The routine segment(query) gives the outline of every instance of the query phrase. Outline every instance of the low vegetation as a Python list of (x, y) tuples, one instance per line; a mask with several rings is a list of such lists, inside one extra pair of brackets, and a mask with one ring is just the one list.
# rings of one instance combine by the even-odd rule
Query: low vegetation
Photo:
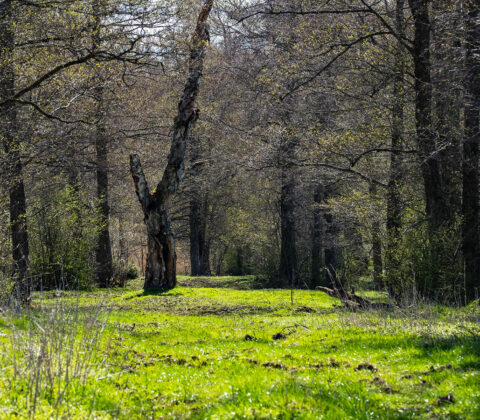
[[(420, 306), (414, 309), (354, 311), (338, 306), (339, 302), (319, 291), (267, 289), (250, 289), (257, 283), (254, 277), (180, 278), (180, 287), (164, 293), (148, 293), (140, 289), (140, 282), (125, 289), (104, 289), (87, 292), (45, 292), (36, 298), (30, 313), (3, 313), (0, 322), (1, 341), (0, 364), (2, 371), (0, 386), (1, 418), (86, 418), (107, 419), (186, 418), (201, 419), (258, 418), (395, 419), (424, 418), (480, 418), (480, 310), (476, 304), (458, 310), (440, 306)], [(382, 300), (381, 295), (370, 292), (368, 298)]]

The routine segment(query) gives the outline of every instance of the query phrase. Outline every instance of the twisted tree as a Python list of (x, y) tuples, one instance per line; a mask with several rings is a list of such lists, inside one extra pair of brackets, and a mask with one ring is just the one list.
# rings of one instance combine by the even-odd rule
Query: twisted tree
[(194, 107), (199, 90), (200, 80), (202, 75), (205, 52), (209, 39), (207, 20), (213, 4), (213, 0), (205, 0), (197, 21), (195, 30), (193, 34), (189, 65), (189, 74), (173, 125), (172, 142), (167, 164), (161, 180), (154, 190), (150, 192), (138, 155), (134, 154), (130, 155), (130, 167), (137, 195), (143, 211), (148, 237), (147, 243), (148, 249), (144, 289), (170, 289), (176, 286), (176, 259), (174, 237), (168, 215), (167, 205), (169, 200), (176, 192), (184, 177), (185, 155), (187, 141), (190, 129), (198, 117), (199, 110)]

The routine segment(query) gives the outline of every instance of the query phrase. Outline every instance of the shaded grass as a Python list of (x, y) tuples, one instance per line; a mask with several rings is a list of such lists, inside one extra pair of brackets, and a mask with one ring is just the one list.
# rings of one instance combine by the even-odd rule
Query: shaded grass
[[(100, 290), (55, 298), (53, 294), (44, 295), (37, 303), (37, 312), (48, 309), (59, 299), (65, 304), (78, 300), (81, 310), (88, 311), (100, 303), (110, 310), (109, 321), (111, 338), (108, 350), (108, 374), (87, 382), (84, 389), (70, 392), (70, 417), (75, 418), (206, 418), (272, 418), (339, 419), (480, 418), (480, 338), (477, 332), (479, 316), (477, 308), (457, 309), (427, 306), (406, 311), (351, 311), (334, 307), (335, 299), (315, 291), (295, 291), (293, 307), (288, 290), (240, 290), (231, 286), (236, 278), (209, 279), (207, 287), (180, 287), (164, 293), (146, 293), (133, 287), (126, 290)], [(21, 395), (10, 395), (0, 384), (0, 403), (10, 417), (25, 415)], [(50, 418), (49, 400), (44, 398), (36, 418)], [(7, 338), (9, 331), (6, 321), (0, 328)], [(16, 321), (20, 329), (29, 320)]]

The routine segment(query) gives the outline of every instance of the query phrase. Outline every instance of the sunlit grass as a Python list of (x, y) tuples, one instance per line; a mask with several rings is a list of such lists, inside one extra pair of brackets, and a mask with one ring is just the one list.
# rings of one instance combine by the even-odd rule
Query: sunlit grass
[[(60, 410), (63, 417), (140, 419), (147, 418), (284, 418), (328, 419), (419, 418), (480, 418), (480, 339), (478, 307), (459, 309), (426, 306), (406, 311), (351, 311), (335, 306), (335, 300), (318, 291), (294, 291), (293, 299), (289, 290), (237, 290), (232, 277), (208, 279), (203, 284), (209, 287), (185, 287), (181, 284), (194, 285), (191, 278), (181, 277), (179, 287), (166, 293), (143, 293), (138, 283), (126, 289), (105, 290), (54, 297), (53, 292), (36, 301), (36, 313), (50, 309), (56, 300), (88, 312), (101, 305), (108, 307), (108, 346), (105, 340), (106, 365), (102, 365), (102, 374), (88, 376), (84, 387), (73, 388), (68, 395), (68, 409)], [(28, 410), (19, 387), (12, 390), (2, 383), (0, 387), (0, 403), (8, 417), (24, 417)], [(50, 418), (55, 411), (48, 396), (41, 394), (36, 418)], [(3, 340), (8, 344), (11, 324), (6, 315), (0, 325)], [(24, 328), (29, 320), (17, 321), (16, 328)], [(240, 277), (241, 281), (255, 281), (254, 277)]]

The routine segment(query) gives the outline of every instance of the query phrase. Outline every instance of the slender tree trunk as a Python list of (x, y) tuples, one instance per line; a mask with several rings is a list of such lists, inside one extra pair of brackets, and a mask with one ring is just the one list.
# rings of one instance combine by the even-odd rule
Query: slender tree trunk
[(139, 157), (135, 154), (130, 156), (130, 167), (137, 195), (143, 210), (148, 237), (148, 253), (144, 288), (149, 289), (172, 289), (176, 284), (176, 261), (174, 237), (168, 217), (167, 208), (169, 200), (177, 191), (180, 183), (184, 177), (185, 153), (189, 130), (198, 117), (199, 111), (194, 108), (196, 98), (198, 94), (200, 81), (202, 74), (204, 57), (209, 37), (207, 21), (214, 0), (205, 0), (199, 15), (195, 31), (193, 35), (189, 66), (189, 77), (185, 85), (183, 96), (178, 106), (178, 113), (174, 121), (171, 147), (166, 167), (161, 180), (151, 194), (142, 169)]
[(193, 182), (192, 195), (190, 202), (190, 212), (189, 216), (190, 228), (190, 251), (191, 275), (211, 275), (209, 259), (209, 244), (207, 239), (208, 215), (208, 193), (204, 191), (202, 183), (197, 181), (201, 174), (200, 165), (196, 165), (201, 156), (199, 137), (191, 136), (191, 157), (192, 169), (190, 175)]
[(110, 287), (113, 276), (113, 267), (109, 225), (109, 216), (110, 212), (109, 201), (108, 178), (108, 156), (106, 130), (104, 124), (103, 87), (99, 86), (96, 90), (96, 96), (98, 120), (95, 135), (96, 164), (97, 197), (100, 214), (100, 227), (97, 242), (96, 255), (96, 282), (101, 287)]
[(458, 164), (461, 159), (461, 130), (462, 82), (459, 78), (459, 64), (462, 60), (460, 42), (462, 35), (461, 11), (453, 5), (451, 0), (437, 0), (432, 3), (432, 12), (435, 18), (433, 30), (434, 72), (433, 80), (435, 104), (436, 130), (439, 153), (439, 162), (447, 209), (447, 218), (453, 224), (461, 209), (461, 201), (459, 180), (461, 179), (461, 169)]
[(280, 270), (280, 278), (284, 286), (294, 287), (297, 282), (298, 267), (296, 245), (295, 215), (294, 217), (295, 201), (294, 193), (295, 185), (295, 177), (292, 168), (284, 168), (282, 170), (282, 182), (280, 204), (281, 241)]
[[(23, 303), (27, 301), (30, 295), (29, 272), (29, 255), (28, 234), (26, 216), (27, 211), (21, 155), (21, 143), (18, 137), (16, 103), (8, 103), (0, 109), (1, 125), (1, 130), (0, 134), (7, 163), (9, 201), (11, 242), (15, 284), (16, 284), (16, 297), (19, 302)], [(11, 0), (4, 0), (1, 8), (2, 16), (0, 23), (0, 101), (4, 101), (15, 94), (15, 74), (13, 62), (14, 35), (13, 18), (13, 9)]]
[[(372, 249), (373, 271), (373, 279), (377, 289), (383, 289), (384, 284), (383, 279), (383, 271), (382, 248), (380, 222), (378, 218), (374, 216), (372, 223), (371, 231), (372, 237)], [(377, 191), (376, 184), (372, 183), (370, 185), (370, 193), (371, 197), (375, 200), (377, 195)]]
[(319, 185), (315, 188), (314, 198), (313, 223), (312, 244), (311, 277), (311, 287), (314, 288), (317, 286), (323, 285), (323, 273), (322, 268), (323, 264), (322, 251), (323, 223), (322, 211), (320, 207), (319, 207), (322, 202), (323, 196), (323, 187)]
[(432, 95), (430, 49), (430, 39), (431, 25), (428, 4), (430, 0), (409, 0), (410, 6), (414, 20), (414, 43), (413, 54), (416, 98), (415, 103), (416, 129), (420, 163), (424, 183), (426, 202), (426, 212), (433, 232), (444, 223), (447, 218), (448, 211), (444, 197), (438, 161), (432, 115)]
[(463, 201), (462, 205), (463, 221), (463, 248), (465, 272), (465, 291), (466, 303), (478, 297), (480, 289), (480, 254), (479, 231), (479, 158), (480, 122), (479, 118), (480, 102), (480, 25), (478, 21), (480, 17), (478, 1), (468, 0), (464, 3), (466, 16), (465, 25), (466, 29), (465, 90), (465, 134), (463, 144)]
[(201, 246), (200, 241), (201, 231), (201, 204), (196, 196), (190, 201), (190, 213), (189, 217), (190, 225), (190, 253), (191, 271), (191, 275), (195, 276), (199, 275), (203, 275), (202, 270), (202, 265), (200, 248)]
[[(95, 254), (96, 264), (96, 282), (99, 287), (110, 287), (113, 276), (113, 267), (111, 245), (109, 227), (109, 218), (110, 210), (109, 205), (108, 182), (108, 151), (107, 147), (108, 140), (106, 135), (103, 78), (99, 75), (95, 77), (97, 86), (94, 91), (94, 97), (96, 109), (95, 145), (96, 155), (96, 167), (97, 197), (100, 216), (100, 224)], [(98, 0), (93, 0), (93, 13), (92, 46), (93, 50), (97, 49), (100, 45), (101, 6)]]
[(202, 275), (209, 276), (211, 275), (210, 262), (210, 241), (208, 235), (208, 230), (209, 222), (208, 224), (209, 214), (209, 202), (208, 193), (205, 193), (203, 198), (202, 211), (202, 222), (201, 226), (202, 228), (200, 242), (200, 253), (201, 267)]
[[(338, 246), (338, 225), (333, 215), (330, 211), (326, 210), (323, 213), (323, 222), (325, 227), (324, 244), (324, 273), (325, 283), (329, 285), (333, 288), (343, 288), (339, 278), (338, 273), (340, 266), (340, 254)], [(324, 188), (324, 194), (323, 201), (326, 203), (330, 197), (331, 197), (335, 194), (336, 186), (328, 186)]]
[[(404, 49), (401, 42), (397, 42), (395, 57), (395, 72), (393, 88), (392, 129), (390, 161), (389, 177), (387, 188), (387, 203), (386, 238), (387, 242), (385, 259), (386, 267), (386, 281), (387, 287), (391, 295), (395, 295), (394, 290), (399, 282), (398, 278), (400, 261), (396, 253), (401, 240), (402, 211), (401, 200), (402, 168), (402, 161), (401, 156), (397, 151), (401, 149), (404, 129), (405, 64)], [(403, 35), (405, 23), (404, 12), (405, 4), (405, 0), (396, 0), (395, 25), (397, 33)]]
[(324, 214), (324, 218), (326, 226), (326, 235), (327, 243), (324, 250), (324, 258), (325, 264), (324, 269), (326, 282), (330, 284), (332, 288), (339, 288), (338, 281), (338, 250), (336, 244), (336, 237), (337, 231), (334, 220), (333, 215), (328, 212)]
[(124, 223), (123, 219), (120, 214), (119, 221), (119, 261), (123, 264), (128, 264), (129, 254), (127, 242), (125, 235)]

